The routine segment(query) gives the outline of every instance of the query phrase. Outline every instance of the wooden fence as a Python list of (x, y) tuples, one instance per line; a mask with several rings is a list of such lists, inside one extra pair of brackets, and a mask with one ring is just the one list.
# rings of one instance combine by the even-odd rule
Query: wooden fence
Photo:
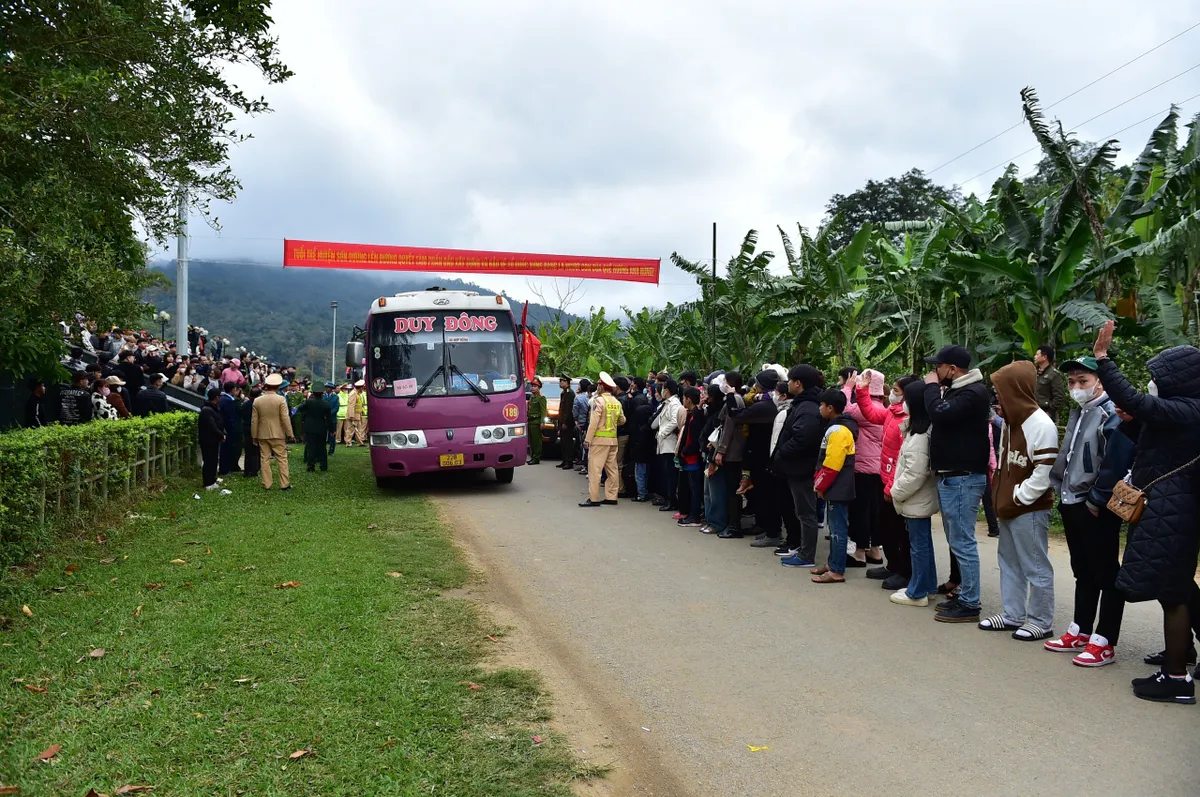
[(109, 461), (105, 443), (103, 461), (110, 464), (106, 467), (91, 466), (87, 475), (83, 475), (84, 468), (76, 464), (68, 469), (68, 477), (53, 484), (43, 483), (41, 507), (37, 519), (41, 526), (54, 516), (68, 513), (79, 514), (84, 508), (102, 505), (118, 493), (127, 499), (138, 485), (148, 485), (155, 476), (161, 478), (182, 473), (188, 464), (199, 465), (199, 451), (194, 437), (172, 442), (163, 439), (168, 436), (152, 429), (141, 435), (142, 445), (137, 458), (132, 461)]

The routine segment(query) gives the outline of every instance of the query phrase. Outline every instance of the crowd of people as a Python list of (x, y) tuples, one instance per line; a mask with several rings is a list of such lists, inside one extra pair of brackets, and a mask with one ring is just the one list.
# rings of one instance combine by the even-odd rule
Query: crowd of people
[[(1195, 703), (1193, 630), (1200, 635), (1200, 589), (1195, 581), (1200, 532), (1200, 350), (1185, 346), (1166, 349), (1148, 362), (1152, 380), (1143, 392), (1132, 386), (1108, 354), (1113, 328), (1111, 322), (1099, 332), (1093, 352), (1056, 366), (1053, 347), (1041, 347), (1034, 361), (1013, 361), (986, 378), (963, 347), (949, 345), (925, 360), (933, 370), (889, 381), (877, 370), (842, 369), (834, 386), (814, 365), (766, 365), (750, 379), (738, 372), (651, 374), (646, 378), (601, 374), (595, 383), (583, 378), (574, 394), (563, 374), (557, 419), (564, 468), (588, 476), (587, 508), (618, 504), (619, 498), (655, 506), (682, 526), (726, 540), (752, 536), (751, 547), (773, 549), (784, 567), (808, 570), (815, 585), (845, 584), (849, 569), (860, 568), (887, 590), (892, 604), (908, 607), (935, 605), (936, 622), (967, 623), (1065, 654), (1080, 667), (1100, 667), (1114, 662), (1125, 602), (1158, 600), (1164, 615), (1165, 650), (1144, 657), (1160, 671), (1132, 682), (1135, 696), (1160, 702)], [(1055, 592), (1048, 537), (1055, 506), (1065, 531), (1075, 583), (1073, 616), (1064, 633), (1054, 634)], [(981, 507), (997, 543), (1001, 604), (996, 613), (984, 614), (976, 526)], [(948, 579), (939, 580), (931, 526), (939, 514), (951, 555)], [(822, 530), (829, 545), (822, 561), (816, 555)], [(1120, 550), (1123, 521), (1128, 523), (1128, 543)]]

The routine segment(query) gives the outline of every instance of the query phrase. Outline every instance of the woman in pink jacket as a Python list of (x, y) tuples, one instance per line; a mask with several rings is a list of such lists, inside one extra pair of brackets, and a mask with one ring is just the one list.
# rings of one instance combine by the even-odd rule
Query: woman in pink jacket
[(883, 488), (883, 500), (874, 537), (881, 542), (886, 557), (886, 565), (868, 570), (867, 577), (884, 581), (883, 587), (893, 592), (907, 585), (912, 575), (911, 555), (905, 520), (892, 508), (891, 489), (895, 475), (896, 465), (902, 442), (901, 424), (908, 417), (903, 408), (904, 390), (909, 384), (920, 380), (916, 375), (903, 376), (893, 384), (885, 406), (871, 396), (871, 383), (877, 376), (879, 383), (883, 381), (882, 375), (866, 370), (857, 380), (856, 392), (857, 406), (863, 417), (873, 424), (883, 426), (879, 474)]
[[(847, 558), (846, 567), (864, 567), (868, 564), (883, 565), (883, 555), (879, 525), (883, 498), (883, 484), (880, 476), (882, 452), (883, 424), (874, 422), (865, 416), (853, 395), (859, 376), (857, 370), (850, 370), (841, 388), (847, 397), (846, 413), (860, 425), (856, 443), (855, 476), (855, 497), (849, 508), (849, 536), (856, 546), (855, 555)], [(862, 373), (868, 380), (868, 397), (876, 397), (881, 404), (884, 400), (885, 383), (883, 374), (868, 369)]]

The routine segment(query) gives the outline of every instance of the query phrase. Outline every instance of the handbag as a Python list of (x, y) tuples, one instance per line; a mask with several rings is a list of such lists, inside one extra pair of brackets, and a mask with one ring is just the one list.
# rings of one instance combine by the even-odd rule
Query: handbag
[(1132, 473), (1128, 474), (1125, 478), (1114, 485), (1112, 494), (1107, 504), (1108, 510), (1131, 525), (1139, 522), (1144, 510), (1146, 502), (1146, 493), (1156, 484), (1179, 473), (1200, 461), (1200, 456), (1160, 477), (1147, 484), (1145, 488), (1139, 489), (1132, 484)]

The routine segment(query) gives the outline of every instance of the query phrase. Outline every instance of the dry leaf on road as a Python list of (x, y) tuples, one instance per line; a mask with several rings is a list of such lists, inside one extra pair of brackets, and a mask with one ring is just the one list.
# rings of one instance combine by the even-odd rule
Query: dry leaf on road
[(23, 684), (25, 689), (30, 692), (40, 694), (48, 692), (45, 688), (30, 684)]
[(102, 648), (96, 648), (91, 651), (88, 655), (90, 658), (97, 659), (104, 657), (106, 654), (106, 650)]
[(293, 760), (298, 759), (307, 755), (310, 754), (311, 750), (307, 748), (298, 750), (289, 755), (289, 759)]
[(142, 609), (144, 605), (138, 605), (133, 614), (133, 617), (139, 617), (141, 613)]
[(281, 584), (274, 585), (274, 588), (277, 589), (294, 588), (300, 586), (302, 582), (296, 581), (288, 581)]
[(80, 570), (80, 566), (76, 564), (68, 564), (65, 569), (65, 573), (70, 574)]
[(55, 756), (62, 749), (62, 745), (54, 744), (47, 748), (37, 756), (36, 760), (41, 761), (48, 761)]
[(22, 612), (25, 616), (30, 617), (34, 616), (33, 612), (28, 605), (22, 605)]
[(178, 565), (183, 565), (187, 564), (186, 560), (175, 558), (177, 559), (172, 559), (170, 563)]
[(123, 795), (127, 794), (154, 791), (154, 787), (150, 785), (125, 785), (116, 789), (114, 793), (116, 795)]

